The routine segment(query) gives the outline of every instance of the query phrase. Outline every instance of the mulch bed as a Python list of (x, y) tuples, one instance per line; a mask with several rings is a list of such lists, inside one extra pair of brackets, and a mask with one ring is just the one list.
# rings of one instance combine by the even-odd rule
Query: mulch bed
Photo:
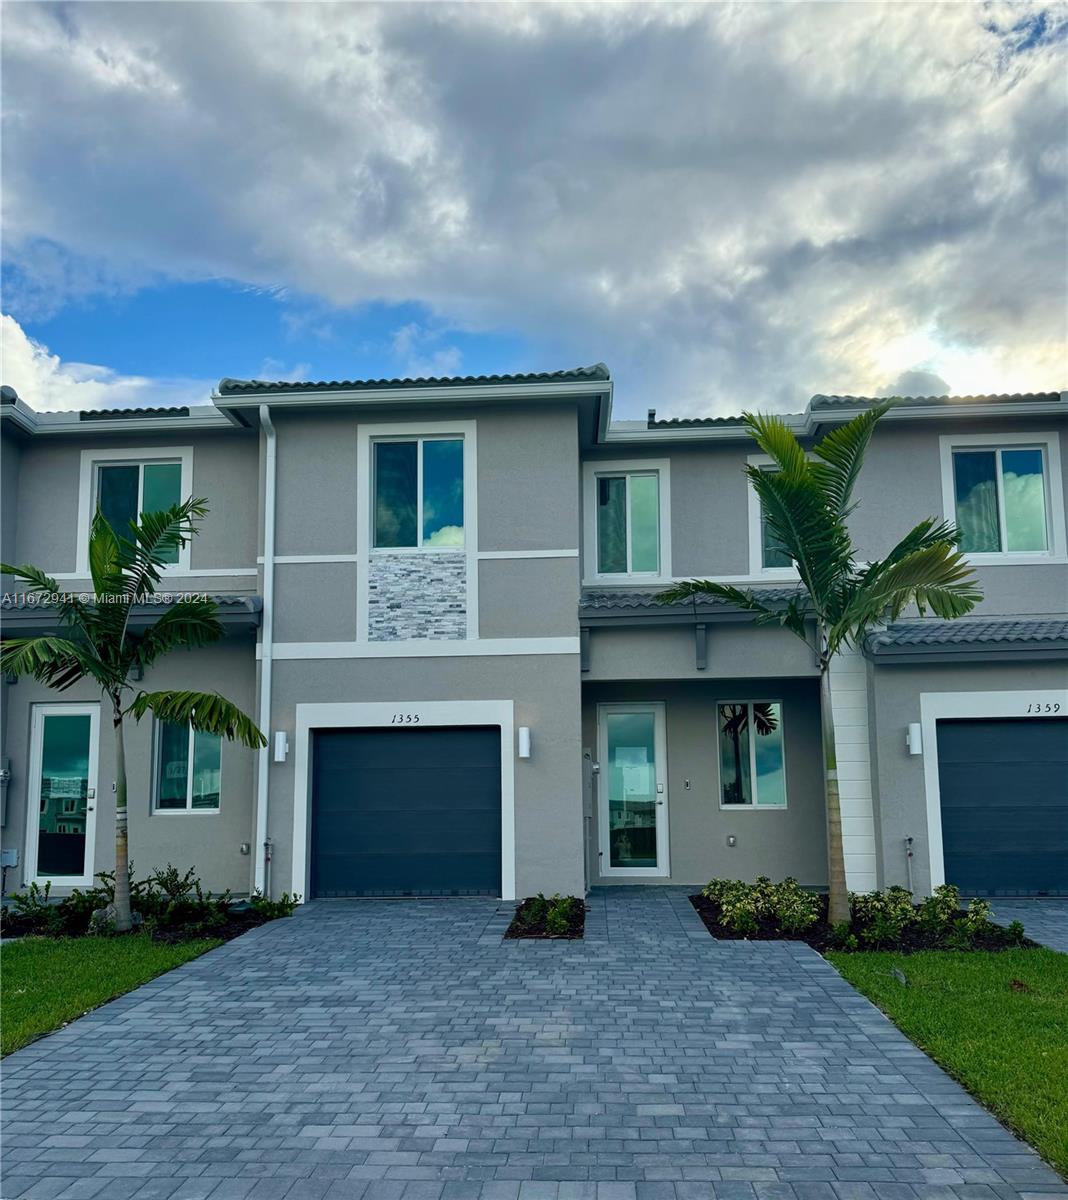
[[(848, 952), (845, 948), (834, 945), (831, 927), (826, 920), (827, 896), (820, 896), (821, 916), (815, 925), (801, 933), (783, 933), (777, 925), (769, 921), (760, 921), (757, 932), (744, 935), (738, 934), (720, 924), (720, 905), (699, 894), (689, 896), (690, 901), (713, 938), (725, 940), (786, 940), (803, 941), (821, 953), (830, 950)], [(876, 949), (907, 954), (929, 949), (945, 949), (944, 938), (919, 928), (912, 927), (905, 930), (897, 942), (875, 946), (862, 943), (857, 949), (866, 951)], [(977, 934), (971, 946), (973, 950), (1000, 950), (1014, 948), (1034, 948), (1039, 944), (1027, 938), (1017, 942), (1005, 928), (988, 922)]]
[[(153, 932), (153, 940), (164, 943), (173, 944), (196, 938), (217, 938), (227, 941), (237, 937), (260, 925), (265, 924), (270, 919), (251, 909), (230, 911), (223, 925), (204, 930), (190, 931), (181, 927), (168, 929), (158, 929)], [(9, 910), (4, 910), (0, 930), (0, 937), (5, 939), (29, 936), (57, 936), (66, 937), (89, 936), (66, 930), (58, 931), (54, 934), (38, 928), (32, 918), (21, 917)]]
[(568, 927), (566, 932), (552, 933), (546, 931), (544, 920), (533, 919), (531, 915), (531, 906), (537, 904), (536, 900), (526, 899), (517, 907), (515, 915), (504, 936), (509, 939), (575, 940), (583, 938), (586, 907), (583, 902), (577, 901), (571, 904), (568, 914)]

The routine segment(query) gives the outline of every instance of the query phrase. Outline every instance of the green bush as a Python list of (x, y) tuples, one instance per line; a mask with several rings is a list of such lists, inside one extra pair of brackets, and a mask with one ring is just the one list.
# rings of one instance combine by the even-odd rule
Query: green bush
[(567, 897), (556, 894), (548, 898), (542, 893), (524, 900), (517, 910), (513, 923), (513, 929), (529, 936), (545, 935), (560, 937), (569, 935), (585, 911), (585, 901), (576, 897)]
[(758, 932), (762, 921), (777, 930), (789, 934), (802, 933), (816, 924), (820, 917), (821, 905), (819, 896), (806, 891), (792, 877), (775, 884), (766, 876), (761, 876), (752, 884), (737, 880), (712, 880), (702, 891), (701, 895), (719, 905), (721, 924), (736, 934), (744, 936)]
[(258, 892), (253, 892), (250, 898), (250, 905), (257, 914), (268, 920), (291, 917), (301, 899), (299, 895), (284, 892), (277, 900), (267, 899)]
[(893, 886), (881, 892), (851, 894), (850, 899), (852, 918), (852, 928), (859, 941), (870, 947), (876, 947), (897, 943), (905, 930), (915, 921), (916, 916), (912, 894), (903, 887)]

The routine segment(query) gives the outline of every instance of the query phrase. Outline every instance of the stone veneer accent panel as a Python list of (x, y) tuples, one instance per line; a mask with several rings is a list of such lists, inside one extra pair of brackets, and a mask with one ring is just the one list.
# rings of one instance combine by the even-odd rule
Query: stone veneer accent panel
[(371, 555), (368, 583), (368, 638), (372, 641), (421, 639), (438, 640), (458, 640), (466, 638), (466, 555), (464, 550)]

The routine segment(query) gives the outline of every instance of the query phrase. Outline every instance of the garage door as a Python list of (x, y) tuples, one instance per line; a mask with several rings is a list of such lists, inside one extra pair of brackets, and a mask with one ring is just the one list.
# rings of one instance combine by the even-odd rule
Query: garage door
[(1044, 718), (1029, 720), (954, 720), (938, 722), (938, 758), (946, 880), (966, 894), (993, 896), (1068, 894), (1068, 718)]
[(501, 895), (501, 768), (499, 728), (467, 728), (330, 730), (314, 734), (313, 768), (312, 893), (316, 897), (430, 895)]

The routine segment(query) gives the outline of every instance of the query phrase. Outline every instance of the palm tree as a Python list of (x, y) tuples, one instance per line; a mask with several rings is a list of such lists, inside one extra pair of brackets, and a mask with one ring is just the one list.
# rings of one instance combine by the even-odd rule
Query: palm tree
[(130, 521), (127, 536), (118, 536), (98, 509), (91, 526), (88, 557), (94, 592), (91, 597), (61, 592), (58, 583), (35, 566), (0, 564), (0, 570), (26, 586), (29, 594), (51, 605), (64, 635), (6, 639), (0, 647), (0, 670), (15, 675), (28, 675), (61, 692), (87, 676), (95, 680), (112, 709), (116, 764), (116, 845), (115, 902), (117, 931), (131, 929), (124, 718), (128, 715), (139, 721), (149, 710), (161, 721), (190, 725), (193, 730), (222, 736), (255, 749), (266, 745), (266, 739), (250, 718), (218, 693), (187, 691), (135, 691), (131, 682), (167, 653), (178, 648), (200, 647), (217, 641), (223, 634), (214, 600), (200, 597), (181, 598), (146, 629), (130, 628), (133, 606), (153, 602), (162, 569), (198, 531), (197, 524), (208, 512), (206, 501), (192, 498), (165, 511), (140, 514), (140, 523)]
[(746, 426), (761, 450), (773, 460), (774, 470), (749, 464), (745, 471), (760, 502), (770, 534), (795, 563), (802, 588), (779, 603), (767, 602), (750, 590), (699, 579), (682, 582), (657, 596), (664, 603), (707, 594), (756, 614), (757, 623), (778, 623), (812, 647), (819, 667), (828, 850), (829, 918), (833, 924), (849, 920), (829, 671), (833, 658), (843, 646), (857, 646), (874, 625), (897, 618), (913, 603), (923, 615), (929, 607), (938, 617), (955, 618), (968, 613), (982, 597), (971, 569), (957, 549), (958, 532), (952, 525), (927, 518), (915, 527), (883, 559), (863, 565), (857, 561), (847, 523), (854, 506), (850, 498), (875, 426), (891, 405), (882, 402), (828, 433), (807, 455), (793, 433), (778, 416), (745, 414)]

